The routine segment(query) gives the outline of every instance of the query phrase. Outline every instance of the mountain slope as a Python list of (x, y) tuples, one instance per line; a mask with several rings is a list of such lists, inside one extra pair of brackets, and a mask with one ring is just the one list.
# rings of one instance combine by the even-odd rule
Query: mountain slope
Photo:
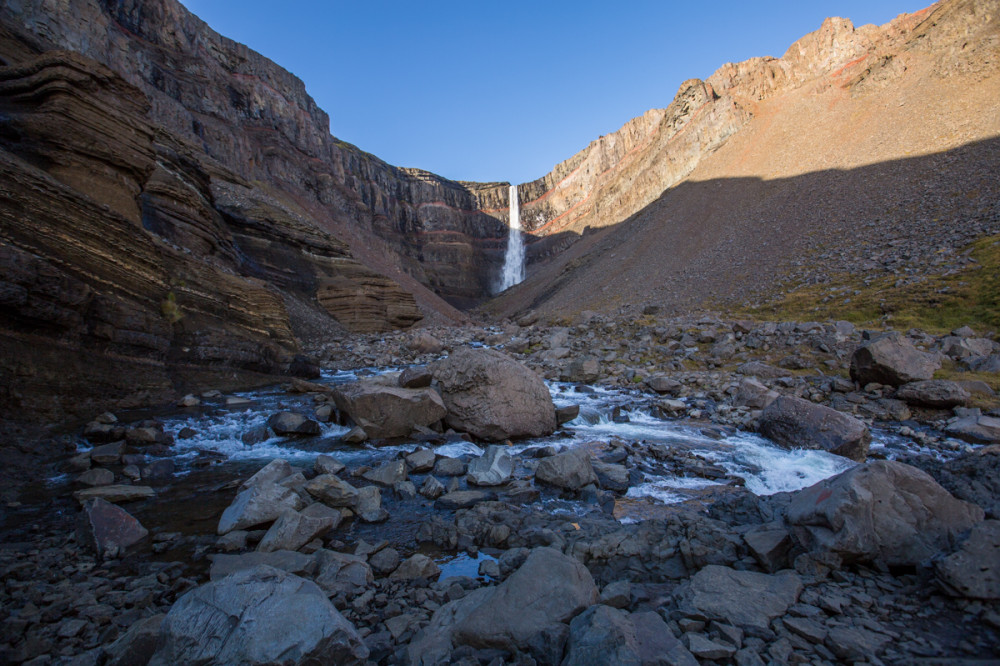
[[(538, 215), (538, 198), (524, 206), (540, 238), (528, 282), (488, 305), (488, 311), (506, 316), (530, 307), (554, 314), (655, 304), (674, 311), (709, 307), (748, 308), (798, 284), (823, 282), (840, 273), (900, 274), (902, 280), (929, 271), (961, 268), (961, 252), (972, 240), (1000, 231), (996, 172), (1000, 164), (1000, 46), (998, 2), (945, 1), (879, 28), (868, 26), (855, 30), (847, 20), (830, 18), (820, 30), (798, 41), (782, 59), (758, 59), (722, 68), (706, 82), (688, 81), (665, 114), (654, 114), (658, 129), (605, 169), (603, 177), (550, 214)], [(594, 144), (566, 166), (596, 161), (600, 146)], [(684, 128), (664, 139), (663, 126), (671, 117)], [(559, 243), (570, 249), (553, 253), (546, 248)], [(603, 138), (605, 144), (621, 143), (623, 137)], [(625, 127), (626, 139), (635, 135), (635, 126)], [(592, 230), (570, 244), (588, 225)]]

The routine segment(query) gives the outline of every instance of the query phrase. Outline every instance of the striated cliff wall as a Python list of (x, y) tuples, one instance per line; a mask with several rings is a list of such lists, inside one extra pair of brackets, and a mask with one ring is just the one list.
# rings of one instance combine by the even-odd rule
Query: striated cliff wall
[[(309, 207), (321, 228), (348, 242), (358, 259), (414, 289), (417, 281), (459, 307), (473, 304), (486, 295), (502, 260), (507, 202), (506, 184), (456, 183), (422, 170), (398, 168), (331, 136), (328, 115), (317, 107), (300, 80), (262, 55), (218, 34), (174, 0), (78, 0), (56, 3), (39, 0), (19, 0), (0, 7), (0, 20), (26, 29), (40, 44), (76, 51), (106, 65), (148, 96), (152, 121), (180, 139), (200, 147), (205, 154), (245, 180), (266, 182)], [(420, 299), (427, 308), (442, 309), (426, 294)], [(371, 232), (384, 241), (381, 248), (372, 251)]]

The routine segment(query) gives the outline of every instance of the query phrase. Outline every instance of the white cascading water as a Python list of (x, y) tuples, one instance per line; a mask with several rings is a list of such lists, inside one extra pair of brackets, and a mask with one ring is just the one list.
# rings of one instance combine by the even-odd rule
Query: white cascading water
[(524, 247), (520, 223), (518, 194), (516, 186), (512, 185), (509, 191), (510, 220), (508, 240), (500, 284), (500, 291), (505, 290), (523, 281), (525, 277), (525, 265)]

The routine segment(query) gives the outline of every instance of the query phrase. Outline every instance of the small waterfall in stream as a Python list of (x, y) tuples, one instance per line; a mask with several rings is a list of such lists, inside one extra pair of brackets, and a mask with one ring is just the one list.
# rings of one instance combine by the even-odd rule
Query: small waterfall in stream
[(510, 219), (509, 232), (504, 264), (502, 269), (499, 292), (505, 290), (523, 281), (525, 277), (525, 261), (524, 248), (520, 220), (517, 186), (511, 185), (509, 192)]

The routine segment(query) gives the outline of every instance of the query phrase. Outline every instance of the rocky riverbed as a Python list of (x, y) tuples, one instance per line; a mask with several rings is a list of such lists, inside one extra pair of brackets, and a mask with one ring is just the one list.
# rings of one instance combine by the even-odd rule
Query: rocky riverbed
[(559, 327), (528, 317), (501, 327), (441, 328), (332, 341), (314, 351), (321, 375), (249, 393), (200, 392), (170, 406), (98, 416), (79, 430), (49, 440), (63, 454), (57, 466), (39, 464), (4, 492), (0, 654), (11, 663), (305, 662), (313, 658), (348, 663), (939, 663), (1000, 658), (1000, 480), (1000, 414), (994, 390), (1000, 344), (967, 328), (945, 336), (857, 331), (847, 322), (766, 323), (715, 318), (624, 320), (587, 313)]

